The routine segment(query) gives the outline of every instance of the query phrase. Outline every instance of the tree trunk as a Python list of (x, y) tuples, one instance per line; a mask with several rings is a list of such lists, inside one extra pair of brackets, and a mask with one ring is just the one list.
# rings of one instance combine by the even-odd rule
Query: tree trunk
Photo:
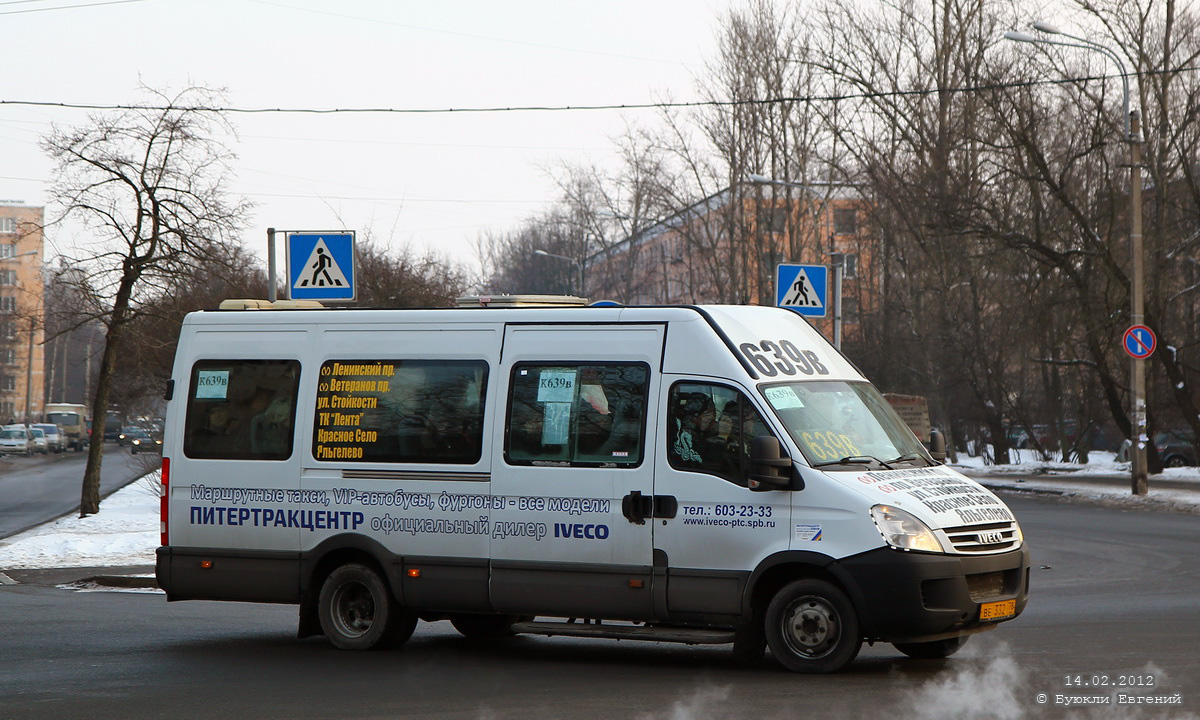
[(116, 350), (128, 310), (132, 289), (138, 275), (132, 270), (130, 261), (126, 260), (126, 267), (115, 298), (110, 322), (107, 329), (103, 353), (96, 383), (96, 391), (92, 406), (93, 426), (87, 464), (82, 482), (80, 518), (98, 513), (100, 501), (99, 490), (104, 447), (104, 432), (115, 361)]

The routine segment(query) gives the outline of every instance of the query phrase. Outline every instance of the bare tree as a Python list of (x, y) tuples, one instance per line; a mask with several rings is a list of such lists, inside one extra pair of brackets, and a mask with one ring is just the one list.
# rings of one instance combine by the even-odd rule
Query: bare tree
[[(153, 102), (136, 108), (94, 115), (82, 127), (54, 127), (41, 144), (56, 165), (51, 201), (62, 208), (62, 218), (75, 217), (95, 235), (95, 243), (68, 261), (85, 271), (86, 285), (97, 301), (95, 312), (107, 329), (93, 403), (94, 437), (102, 437), (120, 341), (131, 320), (137, 315), (139, 301), (192, 265), (227, 261), (249, 207), (245, 200), (231, 199), (225, 187), (232, 153), (215, 139), (217, 132), (231, 129), (217, 109), (219, 93), (195, 86), (172, 95), (148, 89)], [(97, 513), (103, 444), (92, 443), (82, 486), (80, 515)]]

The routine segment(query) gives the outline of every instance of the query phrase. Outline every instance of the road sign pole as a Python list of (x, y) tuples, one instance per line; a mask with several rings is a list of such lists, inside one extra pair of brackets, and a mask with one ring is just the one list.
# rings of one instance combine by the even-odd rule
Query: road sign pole
[[(1130, 178), (1130, 216), (1131, 220), (1130, 241), (1132, 278), (1131, 283), (1131, 325), (1141, 325), (1144, 320), (1144, 266), (1142, 226), (1141, 148), (1139, 116), (1138, 112), (1129, 112)], [(1146, 409), (1145, 362), (1144, 358), (1135, 358), (1132, 362), (1133, 428), (1131, 474), (1131, 487), (1133, 495), (1146, 495), (1148, 491), (1148, 473), (1146, 453), (1147, 433)]]
[(270, 226), (267, 230), (268, 248), (268, 301), (275, 302), (277, 298), (277, 283), (276, 276), (277, 268), (275, 236), (275, 228)]

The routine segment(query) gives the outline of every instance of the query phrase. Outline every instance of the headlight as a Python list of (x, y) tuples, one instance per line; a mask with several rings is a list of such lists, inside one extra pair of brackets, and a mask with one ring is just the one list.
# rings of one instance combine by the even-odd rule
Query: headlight
[(140, 445), (142, 441), (138, 440), (134, 440), (133, 439), (132, 444), (136, 445)]
[(927, 525), (909, 513), (896, 507), (884, 505), (877, 505), (871, 508), (871, 515), (879, 531), (890, 546), (899, 549), (941, 553), (945, 551), (937, 537)]

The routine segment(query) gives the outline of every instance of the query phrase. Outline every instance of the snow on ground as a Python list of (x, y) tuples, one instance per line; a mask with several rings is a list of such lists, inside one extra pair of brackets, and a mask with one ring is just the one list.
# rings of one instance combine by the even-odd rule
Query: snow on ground
[(74, 513), (0, 541), (0, 569), (28, 569), (154, 565), (155, 551), (160, 542), (159, 527), (159, 473), (155, 472), (129, 484), (103, 500), (98, 514), (83, 518)]
[[(72, 514), (0, 542), (0, 570), (80, 567), (153, 566), (159, 541), (159, 478), (156, 472), (130, 484), (102, 501), (100, 513), (82, 519)], [(1044, 462), (1031, 451), (1017, 451), (1016, 464), (1000, 466), (985, 464), (982, 458), (960, 454), (954, 467), (990, 486), (1010, 489), (1060, 492), (1076, 498), (1092, 499), (1128, 507), (1162, 507), (1195, 512), (1200, 511), (1200, 468), (1172, 468), (1150, 478), (1151, 493), (1147, 498), (1133, 498), (1128, 490), (1129, 462), (1116, 462), (1112, 453), (1094, 452), (1087, 466), (1064, 463)], [(1156, 488), (1158, 480), (1170, 480), (1195, 485), (1195, 490)], [(1072, 481), (1085, 478), (1111, 480), (1108, 484), (1096, 485)]]

